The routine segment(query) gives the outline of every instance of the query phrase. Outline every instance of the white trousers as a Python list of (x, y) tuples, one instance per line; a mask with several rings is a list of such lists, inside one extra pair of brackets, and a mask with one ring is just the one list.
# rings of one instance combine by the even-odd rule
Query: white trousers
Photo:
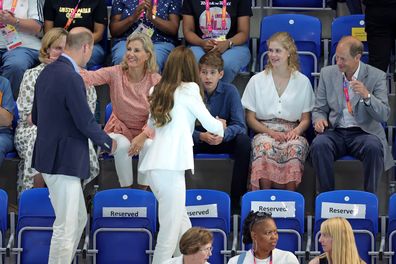
[(191, 228), (191, 223), (186, 210), (185, 204), (186, 198), (185, 175), (185, 171), (155, 170), (147, 172), (149, 173), (147, 178), (150, 187), (155, 196), (158, 201), (159, 222), (160, 226), (157, 238), (157, 242), (154, 253), (153, 264), (161, 264), (172, 257), (173, 254), (180, 255), (179, 244), (180, 239), (184, 232)]
[(114, 154), (114, 158), (115, 166), (119, 181), (121, 187), (127, 187), (132, 185), (133, 183), (132, 157), (127, 155), (131, 144), (129, 140), (123, 134), (110, 133), (109, 136), (117, 142), (117, 149)]
[(48, 174), (42, 173), (45, 182), (49, 191), (51, 203), (54, 209), (56, 218), (54, 223), (49, 255), (49, 264), (70, 264), (73, 259), (87, 221), (87, 213), (80, 179), (77, 177), (58, 174)]

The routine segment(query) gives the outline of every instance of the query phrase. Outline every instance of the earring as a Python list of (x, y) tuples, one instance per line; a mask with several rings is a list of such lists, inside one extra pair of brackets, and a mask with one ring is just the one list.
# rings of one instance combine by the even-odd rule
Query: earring
[(253, 252), (256, 252), (257, 250), (257, 242), (255, 239), (253, 242)]

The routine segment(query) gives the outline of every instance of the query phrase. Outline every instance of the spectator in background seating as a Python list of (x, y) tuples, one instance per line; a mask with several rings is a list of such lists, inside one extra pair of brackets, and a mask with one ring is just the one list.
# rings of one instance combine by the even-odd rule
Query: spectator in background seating
[(200, 124), (196, 126), (193, 134), (194, 144), (194, 153), (228, 153), (233, 155), (235, 159), (231, 185), (231, 196), (232, 208), (238, 209), (241, 197), (246, 191), (250, 159), (250, 139), (246, 132), (247, 128), (245, 122), (244, 112), (238, 91), (234, 85), (221, 81), (224, 74), (223, 65), (223, 61), (219, 52), (208, 52), (200, 59), (199, 64), (200, 78), (204, 88), (204, 101), (211, 115), (222, 119), (226, 122), (227, 126), (224, 132), (224, 137), (220, 137), (206, 131)]
[[(115, 165), (120, 184), (123, 187), (132, 185), (133, 181), (132, 160), (128, 153), (130, 147), (141, 150), (146, 136), (149, 132), (145, 128), (149, 113), (149, 106), (148, 97), (150, 88), (157, 84), (161, 77), (156, 71), (157, 67), (156, 63), (154, 50), (152, 41), (146, 34), (140, 33), (134, 33), (127, 38), (126, 45), (126, 51), (122, 64), (109, 67), (105, 67), (95, 71), (89, 71), (83, 70), (81, 74), (84, 80), (87, 85), (97, 85), (108, 84), (110, 89), (110, 97), (112, 104), (113, 111), (105, 127), (105, 132), (117, 141), (117, 152), (114, 156), (115, 160)], [(139, 151), (132, 153), (138, 155)]]
[(240, 69), (248, 64), (251, 56), (248, 45), (250, 26), (250, 16), (252, 16), (251, 1), (243, 0), (207, 0), (203, 1), (189, 0), (184, 0), (182, 9), (183, 19), (183, 31), (184, 37), (195, 55), (197, 62), (206, 53), (210, 51), (217, 51), (221, 53), (224, 61), (224, 72), (223, 81), (229, 83), (233, 81)]
[[(19, 193), (27, 189), (41, 187), (45, 186), (44, 181), (41, 174), (31, 167), (32, 158), (34, 145), (36, 140), (37, 128), (31, 121), (31, 115), (33, 104), (36, 79), (44, 68), (48, 64), (56, 60), (63, 52), (66, 42), (67, 31), (62, 28), (53, 28), (46, 33), (42, 40), (42, 45), (39, 54), (40, 65), (32, 69), (27, 70), (24, 75), (21, 85), (17, 103), (19, 114), (19, 118), (15, 133), (15, 147), (21, 160), (19, 162), (17, 176), (18, 174), (17, 188)], [(90, 180), (99, 174), (99, 165), (96, 152), (91, 141), (89, 139), (90, 171)], [(96, 89), (92, 86), (87, 89), (87, 100), (92, 112), (94, 112), (96, 105)]]
[(8, 80), (0, 76), (0, 168), (2, 164), (7, 153), (13, 150), (13, 132), (11, 128), (13, 118), (14, 108), (14, 102), (13, 98), (10, 84)]
[(290, 252), (278, 249), (276, 247), (278, 240), (278, 236), (277, 227), (274, 220), (271, 215), (265, 212), (257, 212), (251, 211), (246, 218), (243, 225), (243, 243), (248, 244), (252, 244), (252, 249), (232, 258), (228, 262), (228, 264), (237, 264), (272, 263), (293, 264), (297, 264), (299, 263), (295, 255)]
[(284, 188), (290, 190), (296, 190), (304, 171), (304, 163), (308, 153), (308, 143), (303, 135), (310, 124), (310, 113), (314, 104), (314, 96), (312, 87), (308, 78), (299, 71), (297, 49), (293, 39), (287, 32), (277, 32), (267, 41), (268, 49), (268, 61), (264, 71), (253, 76), (247, 85), (242, 98), (242, 103), (246, 110), (247, 125), (255, 132), (252, 144), (252, 160), (251, 185), (252, 190), (276, 188)]
[(337, 65), (324, 67), (321, 71), (319, 85), (316, 90), (316, 97), (315, 106), (312, 112), (312, 117), (315, 130), (318, 134), (311, 144), (310, 157), (320, 185), (320, 192), (334, 190), (334, 161), (345, 155), (351, 155), (362, 161), (364, 170), (364, 190), (376, 193), (378, 181), (384, 171), (390, 169), (394, 164), (387, 141), (384, 129), (381, 123), (388, 120), (390, 113), (386, 75), (383, 71), (377, 69), (360, 61), (364, 48), (361, 41), (351, 36), (345, 36), (339, 42), (336, 49), (336, 57)]
[(367, 35), (367, 41), (369, 53), (369, 64), (386, 72), (390, 62), (391, 52), (394, 48), (396, 37), (396, 0), (362, 0), (366, 6), (365, 11), (365, 28)]
[(154, 48), (158, 67), (161, 73), (166, 60), (169, 54), (177, 44), (178, 40), (178, 34), (180, 18), (180, 12), (182, 0), (130, 0), (114, 0), (112, 6), (110, 29), (111, 34), (114, 40), (114, 44), (112, 50), (112, 61), (114, 65), (120, 63), (125, 53), (125, 43), (128, 36), (134, 32), (142, 32), (148, 34), (154, 44)]
[[(20, 85), (24, 72), (38, 63), (38, 51), (40, 48), (40, 40), (37, 35), (40, 33), (43, 21), (42, 10), (42, 2), (35, 0), (22, 1), (6, 0), (2, 0), (2, 10), (0, 10), (0, 24), (4, 24), (8, 27), (3, 27), (0, 36), (1, 75), (9, 80), (11, 85), (14, 98), (17, 98)], [(14, 32), (10, 27), (14, 29), (18, 32), (17, 34), (11, 33)]]
[(173, 258), (169, 260), (164, 262), (163, 264), (186, 264), (184, 263), (193, 264), (209, 264), (207, 261), (212, 254), (212, 247), (213, 237), (212, 233), (208, 230), (203, 228), (197, 227), (192, 227), (184, 233), (180, 240), (179, 246), (182, 254), (181, 256)]
[(337, 217), (327, 219), (321, 225), (319, 242), (321, 243), (324, 253), (310, 261), (309, 264), (355, 264), (366, 264), (359, 256), (358, 251), (356, 247), (354, 235), (352, 228), (349, 222), (345, 218)]
[[(108, 21), (107, 16), (107, 8), (104, 0), (83, 0), (79, 1), (71, 0), (45, 0), (44, 9), (44, 31), (45, 33), (53, 27), (62, 27), (69, 31), (70, 30), (75, 27), (84, 27), (88, 29), (93, 33), (94, 39), (94, 49), (90, 60), (87, 64), (88, 69), (89, 68), (96, 65), (101, 65), (104, 61), (105, 55), (105, 51), (100, 44), (105, 30), (107, 30)], [(75, 15), (73, 16), (74, 11), (75, 11)]]

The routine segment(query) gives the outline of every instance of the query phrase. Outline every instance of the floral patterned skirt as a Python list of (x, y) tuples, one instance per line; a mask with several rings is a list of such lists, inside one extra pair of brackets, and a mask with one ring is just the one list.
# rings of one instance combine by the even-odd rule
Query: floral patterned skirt
[[(304, 163), (308, 153), (309, 146), (307, 141), (303, 136), (299, 136), (297, 139), (284, 142), (279, 142), (274, 139), (265, 133), (255, 134), (252, 143), (252, 167), (250, 184), (252, 190), (260, 190), (259, 179), (266, 179), (279, 184), (286, 184), (294, 181), (297, 185), (301, 182), (301, 178), (304, 170)], [(273, 119), (260, 122), (274, 131), (287, 132), (295, 128), (299, 124), (296, 122), (291, 122), (280, 119)]]

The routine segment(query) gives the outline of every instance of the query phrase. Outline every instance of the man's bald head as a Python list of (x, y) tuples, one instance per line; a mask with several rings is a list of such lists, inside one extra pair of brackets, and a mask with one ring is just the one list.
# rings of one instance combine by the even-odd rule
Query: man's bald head
[(364, 50), (364, 47), (362, 42), (356, 38), (351, 36), (345, 36), (339, 41), (338, 46), (341, 46), (348, 47), (350, 55), (354, 58), (358, 55), (362, 55)]
[(81, 49), (84, 45), (88, 44), (91, 46), (93, 45), (94, 41), (92, 32), (88, 29), (83, 27), (78, 27), (71, 29), (67, 37), (66, 42), (66, 49), (69, 50), (77, 50)]

